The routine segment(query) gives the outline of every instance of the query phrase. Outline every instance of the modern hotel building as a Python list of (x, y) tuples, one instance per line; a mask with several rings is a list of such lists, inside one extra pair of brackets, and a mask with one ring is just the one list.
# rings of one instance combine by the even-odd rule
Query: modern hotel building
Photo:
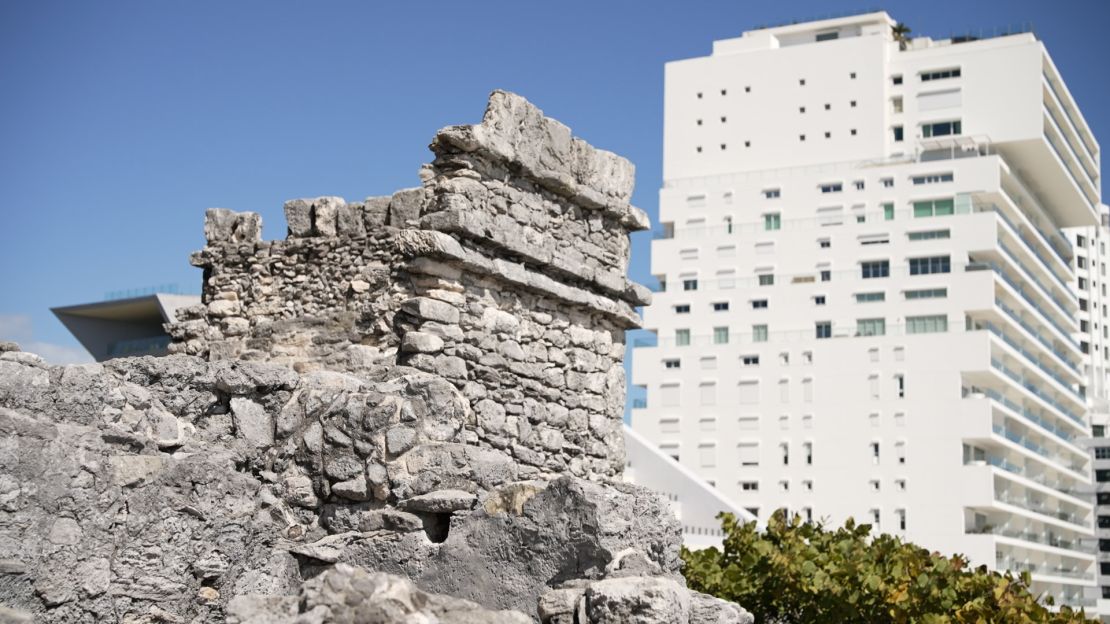
[(897, 40), (892, 19), (883, 12), (744, 32), (741, 37), (714, 42), (712, 55), (666, 65), (663, 187), (660, 192), (660, 231), (652, 245), (652, 270), (661, 286), (644, 319), (656, 337), (633, 351), (633, 384), (646, 394), (645, 405), (632, 410), (633, 430), (763, 519), (777, 507), (837, 523), (852, 517), (935, 550), (966, 553), (975, 564), (1031, 572), (1035, 588), (1065, 603), (1091, 605), (1098, 592), (1091, 459), (1081, 440), (1089, 436), (1089, 354), (1083, 351), (1074, 246), (1064, 228), (1094, 228), (1100, 223), (1099, 147), (1046, 49), (1030, 32), (987, 38)]

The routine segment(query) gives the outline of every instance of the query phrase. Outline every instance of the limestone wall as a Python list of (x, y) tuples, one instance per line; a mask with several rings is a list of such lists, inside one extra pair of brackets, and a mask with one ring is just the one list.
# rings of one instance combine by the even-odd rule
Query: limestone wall
[(333, 196), (285, 203), (288, 237), (282, 241), (260, 241), (260, 220), (255, 214), (213, 210), (206, 215), (207, 246), (191, 259), (204, 270), (203, 305), (184, 313), (180, 322), (169, 327), (175, 341), (170, 351), (220, 359), (257, 359), (287, 364), (302, 372), (322, 367), (356, 372), (376, 364), (402, 364), (446, 377), (462, 391), (475, 415), (469, 431), (473, 443), (510, 453), (527, 477), (571, 473), (581, 476), (618, 475), (624, 463), (620, 428), (625, 384), (622, 364), (625, 330), (640, 326), (634, 307), (650, 300), (647, 290), (626, 280), (630, 231), (647, 228), (646, 215), (630, 205), (634, 171), (628, 160), (590, 146), (519, 96), (495, 91), (481, 125), (445, 127), (430, 145), (436, 159), (421, 171), (422, 187), (352, 204)]

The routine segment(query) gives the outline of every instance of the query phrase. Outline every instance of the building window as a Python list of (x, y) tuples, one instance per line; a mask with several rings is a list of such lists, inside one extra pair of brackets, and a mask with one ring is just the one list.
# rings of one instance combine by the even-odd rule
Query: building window
[(1110, 459), (1110, 447), (1096, 447), (1095, 450), (1095, 459)]
[(961, 72), (960, 68), (958, 68), (939, 70), (934, 70), (921, 73), (920, 78), (922, 82), (961, 77)]
[(843, 188), (842, 183), (839, 182), (835, 183), (831, 183), (823, 184), (819, 185), (819, 188), (822, 193), (826, 193), (841, 192)]
[(945, 172), (947, 173), (932, 174), (913, 176), (911, 179), (912, 184), (917, 185), (951, 182), (955, 179), (951, 172)]
[(690, 304), (678, 304), (674, 306), (674, 310), (676, 314), (688, 314), (690, 311)]
[(884, 220), (890, 221), (894, 219), (894, 204), (889, 202), (881, 204), (882, 210), (883, 210)]
[(942, 229), (940, 230), (932, 230), (913, 232), (908, 232), (907, 235), (909, 241), (916, 241), (942, 239), (950, 239), (950, 229)]
[(826, 238), (827, 239), (820, 239), (818, 240), (819, 248), (830, 248), (831, 246), (831, 240)]
[(757, 355), (746, 355), (740, 357), (742, 366), (759, 366), (760, 357)]
[(838, 31), (830, 31), (832, 32), (817, 33), (815, 38), (817, 42), (827, 41), (834, 40), (838, 39), (839, 33)]
[(904, 133), (903, 126), (898, 126), (892, 127), (893, 135), (893, 140), (896, 142), (902, 142), (904, 138)]
[(766, 273), (758, 275), (758, 284), (761, 286), (769, 286), (774, 284), (774, 274)]
[(771, 213), (763, 215), (764, 227), (765, 231), (781, 230), (781, 217), (780, 213)]
[(1110, 482), (1110, 469), (1097, 469), (1095, 471), (1096, 481), (1100, 483)]
[(788, 443), (784, 442), (779, 445), (780, 454), (782, 462), (782, 465), (786, 466), (789, 465), (789, 447)]
[(765, 309), (768, 307), (768, 303), (766, 299), (759, 300), (753, 300), (751, 303), (753, 309)]
[(910, 275), (916, 275), (950, 273), (951, 269), (949, 256), (932, 256), (934, 257), (913, 258), (909, 259), (910, 269)]
[(897, 519), (898, 525), (899, 530), (904, 531), (906, 530), (906, 511), (903, 509), (896, 509), (895, 514)]
[[(892, 84), (895, 85), (899, 85), (903, 84), (903, 79), (902, 75), (898, 74), (900, 75), (893, 75), (892, 78)], [(700, 93), (699, 96), (700, 98)]]
[(718, 312), (725, 311), (729, 311), (729, 302), (714, 302), (712, 305), (713, 311)]
[(951, 197), (944, 199), (939, 199), (913, 202), (913, 216), (917, 218), (940, 216), (954, 215), (954, 201)]
[(815, 323), (815, 334), (817, 339), (826, 339), (831, 337), (832, 333), (831, 326), (831, 322), (825, 321)]
[(871, 442), (869, 446), (873, 464), (878, 466), (880, 459), (880, 446), (879, 442)]
[(677, 369), (681, 368), (681, 363), (680, 359), (667, 359), (663, 360), (663, 362), (665, 369)]
[(729, 341), (729, 331), (728, 327), (715, 327), (713, 331), (713, 338), (714, 344), (727, 344)]
[(879, 318), (873, 319), (857, 319), (857, 336), (878, 336), (885, 335), (885, 319)]
[(897, 374), (894, 376), (896, 388), (898, 398), (905, 398), (905, 376), (902, 374)]
[(880, 261), (869, 261), (861, 263), (861, 274), (863, 279), (885, 278), (889, 276), (890, 267), (888, 259)]
[(813, 480), (804, 480), (802, 483), (802, 489), (807, 492), (813, 492)]
[(906, 464), (906, 445), (904, 441), (900, 441), (895, 443), (895, 451), (898, 464)]
[(853, 182), (853, 185), (856, 190), (864, 190), (865, 188), (865, 182), (862, 180), (858, 180)]
[(1092, 436), (1098, 438), (1105, 437), (1105, 425), (1092, 425)]
[(831, 270), (820, 270), (820, 281), (825, 282), (831, 281)]
[(857, 101), (855, 100), (851, 100), (850, 103), (850, 107), (854, 108), (857, 107)]
[(759, 466), (759, 448), (757, 442), (747, 442), (738, 444), (738, 458), (741, 466)]
[(804, 460), (806, 465), (813, 465), (813, 446), (812, 442), (804, 442), (803, 445), (803, 452)]
[(686, 346), (690, 345), (690, 329), (676, 329), (675, 334), (675, 342), (676, 346)]
[(703, 406), (710, 406), (715, 405), (716, 393), (716, 383), (702, 383), (700, 386), (700, 404)]
[(894, 185), (894, 178), (890, 177), (880, 179), (881, 185), (885, 188), (892, 188)]
[(799, 85), (801, 86), (805, 86), (806, 82), (805, 79), (799, 79)]
[(885, 292), (870, 292), (868, 293), (857, 293), (855, 296), (857, 303), (864, 303), (885, 301)]
[(682, 282), (684, 291), (694, 291), (698, 290), (698, 278), (692, 278), (690, 279), (684, 279)]
[(803, 114), (806, 112), (806, 108), (804, 106), (800, 106), (802, 107), (799, 107), (799, 113)]
[(701, 146), (697, 146), (696, 148), (696, 152), (698, 153), (702, 153), (703, 149)]
[(826, 304), (826, 295), (816, 295), (813, 297), (814, 305), (821, 306)]
[(934, 288), (930, 289), (908, 290), (904, 292), (905, 299), (910, 300), (920, 299), (943, 298), (947, 297), (947, 288)]
[(926, 316), (906, 317), (906, 331), (908, 334), (931, 333), (942, 333), (947, 331), (948, 327), (946, 315), (930, 315)]
[(827, 103), (824, 105), (824, 109), (827, 110), (831, 110), (831, 104)]
[(962, 134), (962, 124), (959, 119), (954, 121), (938, 122), (930, 123), (922, 125), (922, 137), (927, 138)]
[(753, 342), (766, 342), (768, 339), (768, 327), (766, 324), (752, 325)]
[(824, 134), (824, 138), (828, 139), (831, 138), (831, 132), (826, 131)]
[(905, 479), (896, 479), (895, 484), (896, 490), (901, 492), (905, 492), (907, 488)]
[(777, 188), (772, 189), (767, 189), (763, 190), (763, 194), (765, 198), (769, 199), (778, 198), (781, 196), (781, 190)]
[(740, 483), (741, 489), (744, 491), (759, 491), (759, 485), (757, 481), (745, 481)]
[(800, 136), (799, 134), (799, 139), (802, 143), (803, 142), (806, 140), (806, 136), (805, 134), (801, 134)]
[(703, 120), (701, 119), (697, 119), (696, 121), (696, 125), (700, 126), (703, 125)]

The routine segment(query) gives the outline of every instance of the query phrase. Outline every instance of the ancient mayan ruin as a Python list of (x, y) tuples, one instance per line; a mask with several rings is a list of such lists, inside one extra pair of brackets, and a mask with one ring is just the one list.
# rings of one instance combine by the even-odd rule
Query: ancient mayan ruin
[(203, 272), (203, 300), (168, 328), (174, 339), (168, 358), (126, 358), (93, 365), (54, 367), (11, 347), (0, 358), (0, 598), (2, 622), (482, 622), (718, 624), (751, 622), (751, 615), (736, 605), (690, 591), (680, 575), (680, 530), (664, 498), (623, 482), (624, 331), (640, 325), (635, 308), (650, 302), (648, 290), (627, 280), (630, 232), (649, 227), (645, 214), (630, 204), (634, 173), (629, 161), (589, 145), (519, 96), (495, 91), (480, 125), (445, 127), (430, 143), (435, 160), (420, 171), (421, 186), (358, 202), (326, 197), (286, 202), (287, 239), (262, 241), (260, 215), (213, 208), (205, 216), (206, 247), (190, 258)]

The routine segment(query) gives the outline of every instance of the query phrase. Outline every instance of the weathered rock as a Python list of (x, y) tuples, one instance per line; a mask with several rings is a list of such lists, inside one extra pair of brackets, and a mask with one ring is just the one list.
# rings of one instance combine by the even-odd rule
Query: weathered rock
[(682, 623), (690, 621), (690, 596), (688, 591), (674, 579), (630, 577), (626, 578), (607, 579), (590, 584), (585, 593), (586, 611), (590, 624), (652, 624), (666, 622)]
[(410, 624), (439, 622), (457, 624), (530, 624), (532, 619), (519, 612), (489, 610), (475, 603), (447, 596), (425, 593), (408, 580), (395, 576), (340, 564), (334, 568), (306, 582), (298, 596), (238, 596), (228, 606), (228, 622), (234, 624), (308, 624), (330, 622), (362, 622), (376, 624)]
[[(205, 216), (206, 247), (189, 258), (204, 271), (202, 303), (177, 312), (168, 358), (120, 358), (101, 365), (54, 367), (11, 344), (0, 344), (0, 586), (1, 617), (48, 622), (321, 622), (325, 621), (492, 622), (550, 621), (556, 624), (627, 621), (691, 624), (747, 622), (738, 607), (685, 590), (678, 572), (680, 531), (665, 499), (619, 481), (624, 462), (620, 427), (625, 382), (622, 364), (624, 331), (640, 324), (634, 307), (647, 302), (647, 292), (626, 279), (630, 232), (647, 226), (642, 212), (629, 205), (633, 167), (624, 159), (591, 147), (517, 95), (495, 92), (480, 125), (443, 128), (431, 143), (435, 161), (420, 172), (422, 187), (350, 204), (335, 196), (286, 202), (287, 239), (262, 242), (260, 216), (212, 208)], [(412, 582), (347, 567), (345, 563), (402, 575)]]

